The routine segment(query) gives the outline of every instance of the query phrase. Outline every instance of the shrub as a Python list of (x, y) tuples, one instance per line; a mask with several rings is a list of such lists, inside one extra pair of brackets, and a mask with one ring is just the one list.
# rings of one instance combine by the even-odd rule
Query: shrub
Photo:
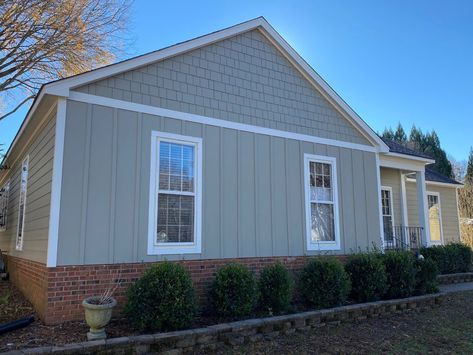
[(293, 281), (287, 269), (284, 265), (279, 263), (265, 267), (261, 272), (259, 282), (260, 306), (263, 310), (269, 311), (271, 313), (280, 313), (287, 310), (291, 302), (293, 290)]
[(189, 274), (182, 265), (168, 262), (163, 262), (154, 266), (148, 270), (129, 288), (124, 313), (133, 327), (142, 331), (145, 330), (162, 331), (182, 329), (190, 326), (197, 310), (197, 302), (194, 289), (191, 278)]
[(416, 289), (416, 294), (420, 295), (428, 293), (434, 293), (438, 291), (438, 283), (437, 279), (438, 273), (438, 269), (436, 263), (432, 259), (426, 258), (428, 259), (419, 259), (415, 260), (414, 265), (415, 269)]
[(217, 271), (215, 279), (211, 286), (210, 295), (210, 302), (216, 312), (219, 316), (232, 318), (246, 316), (253, 310), (257, 296), (255, 279), (253, 275), (247, 267), (239, 264), (228, 264)]
[(357, 254), (351, 257), (350, 258), (345, 266), (345, 268), (350, 277), (352, 286), (351, 291), (351, 298), (359, 302), (375, 301), (382, 298), (386, 289), (387, 283), (387, 278), (384, 265), (379, 254), (374, 252), (372, 253), (363, 253)]
[(456, 273), (467, 272), (471, 270), (472, 260), (472, 250), (466, 245), (457, 243), (447, 245), (426, 247), (421, 249), (420, 252), (424, 257), (432, 259), (437, 265), (439, 272), (442, 274)]
[(414, 256), (410, 252), (404, 251), (390, 251), (383, 255), (382, 259), (385, 267), (387, 278), (387, 289), (385, 295), (386, 298), (402, 298), (411, 296), (414, 292), (415, 284)]
[(348, 275), (339, 261), (333, 258), (314, 259), (306, 264), (300, 275), (299, 282), (299, 289), (301, 297), (308, 306), (319, 308), (324, 308), (336, 306), (342, 304), (346, 301), (347, 297), (350, 292), (350, 280)]

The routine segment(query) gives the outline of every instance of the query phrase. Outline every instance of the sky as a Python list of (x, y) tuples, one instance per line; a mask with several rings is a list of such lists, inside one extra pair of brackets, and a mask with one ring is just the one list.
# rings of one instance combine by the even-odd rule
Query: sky
[[(425, 131), (435, 130), (445, 150), (458, 160), (466, 160), (473, 141), (473, 1), (445, 0), (388, 1), (340, 0), (325, 1), (271, 0), (169, 1), (135, 0), (131, 13), (130, 32), (133, 42), (128, 51), (127, 58), (145, 53), (221, 29), (263, 15), (290, 44), (375, 131), (382, 132), (386, 126), (395, 128), (399, 122), (409, 131), (413, 124)], [(8, 147), (26, 114), (26, 108), (0, 122), (0, 142)]]

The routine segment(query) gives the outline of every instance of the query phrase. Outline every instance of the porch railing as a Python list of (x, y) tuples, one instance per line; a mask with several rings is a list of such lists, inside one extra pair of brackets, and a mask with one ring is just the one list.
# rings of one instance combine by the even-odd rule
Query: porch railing
[(387, 250), (397, 249), (404, 250), (418, 250), (422, 245), (422, 239), (423, 227), (413, 226), (395, 226), (384, 231), (384, 248)]

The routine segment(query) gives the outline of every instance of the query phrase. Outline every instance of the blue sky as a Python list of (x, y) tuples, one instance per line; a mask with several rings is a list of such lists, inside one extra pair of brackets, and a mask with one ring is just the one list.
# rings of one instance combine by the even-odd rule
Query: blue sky
[[(134, 44), (130, 50), (130, 56), (141, 54), (223, 28), (259, 16), (264, 16), (275, 28), (375, 131), (382, 131), (385, 126), (396, 126), (399, 121), (408, 129), (414, 124), (425, 130), (436, 130), (446, 151), (458, 159), (466, 159), (473, 142), (473, 19), (473, 1), (444, 1), (428, 0), (406, 1), (273, 1), (227, 1), (154, 1), (136, 0), (132, 10), (131, 34), (134, 38)], [(26, 108), (0, 123), (0, 142), (9, 145), (24, 117)]]

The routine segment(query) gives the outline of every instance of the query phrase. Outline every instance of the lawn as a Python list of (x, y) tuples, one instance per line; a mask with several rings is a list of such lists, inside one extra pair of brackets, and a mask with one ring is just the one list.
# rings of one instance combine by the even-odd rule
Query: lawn
[[(378, 319), (370, 319), (359, 322), (325, 327), (306, 333), (295, 333), (234, 349), (226, 347), (217, 350), (217, 354), (271, 354), (275, 353), (286, 354), (290, 353), (301, 354), (324, 353), (338, 354), (355, 353), (373, 354), (384, 353), (400, 354), (405, 353), (473, 353), (473, 291), (449, 295), (441, 306), (421, 313), (416, 311)], [(26, 328), (9, 333), (0, 336), (0, 352), (19, 348), (84, 341), (87, 327), (83, 322), (70, 322), (63, 325), (45, 326), (40, 321), (36, 321)], [(0, 323), (32, 313), (32, 308), (17, 291), (9, 287), (0, 288)], [(109, 336), (122, 336), (132, 334), (124, 321), (114, 321), (107, 329)]]

